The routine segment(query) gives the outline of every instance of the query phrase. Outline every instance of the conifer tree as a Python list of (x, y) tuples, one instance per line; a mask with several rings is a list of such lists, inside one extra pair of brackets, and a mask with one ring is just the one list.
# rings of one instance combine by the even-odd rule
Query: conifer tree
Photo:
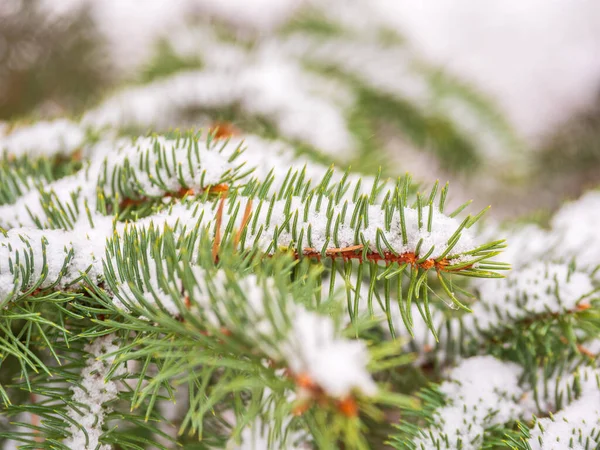
[[(424, 185), (382, 161), (381, 120), (395, 127), (418, 147), (436, 154), (450, 172), (490, 170), (490, 158), (477, 150), (484, 143), (466, 131), (448, 109), (428, 110), (420, 99), (404, 98), (381, 69), (391, 56), (407, 58), (405, 44), (394, 33), (366, 34), (315, 11), (279, 30), (280, 45), (254, 37), (235, 43), (216, 25), (203, 24), (188, 32), (200, 43), (198, 53), (176, 50), (176, 39), (161, 44), (157, 58), (140, 76), (143, 84), (124, 88), (81, 116), (10, 124), (0, 138), (0, 440), (2, 448), (99, 450), (122, 449), (520, 449), (600, 449), (600, 300), (597, 293), (600, 244), (595, 226), (600, 197), (594, 190), (556, 212), (545, 228), (521, 221), (496, 226), (468, 202), (453, 204), (448, 183)], [(407, 67), (439, 97), (461, 102), (506, 149), (520, 145), (490, 104), (459, 82), (408, 60)], [(327, 77), (335, 78), (343, 92), (331, 92)], [(359, 59), (372, 52), (371, 72)], [(215, 54), (235, 55), (225, 63)]]

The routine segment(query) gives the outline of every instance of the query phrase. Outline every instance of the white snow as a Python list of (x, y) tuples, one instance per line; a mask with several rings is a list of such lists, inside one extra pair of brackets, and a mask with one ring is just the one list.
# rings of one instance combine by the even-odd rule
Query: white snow
[(32, 157), (61, 155), (69, 155), (83, 146), (85, 139), (85, 131), (80, 125), (67, 119), (56, 119), (52, 121), (38, 121), (31, 125), (24, 125), (16, 128), (4, 136), (0, 135), (0, 153), (5, 151), (10, 155), (16, 157), (27, 156)]
[(597, 225), (600, 220), (600, 191), (592, 190), (575, 201), (563, 205), (553, 218), (551, 224), (553, 231), (560, 243), (555, 250), (556, 255), (565, 258), (575, 257), (578, 265), (592, 270), (598, 265), (600, 250), (600, 239)]
[[(63, 444), (69, 448), (81, 450), (111, 450), (112, 446), (105, 444), (100, 444), (99, 440), (102, 435), (105, 418), (110, 409), (105, 405), (118, 397), (119, 388), (117, 383), (106, 379), (114, 361), (114, 357), (104, 357), (120, 348), (112, 342), (116, 339), (114, 335), (107, 335), (95, 340), (84, 348), (92, 356), (87, 360), (86, 367), (82, 370), (80, 384), (72, 387), (73, 394), (72, 401), (79, 403), (79, 410), (83, 411), (83, 415), (73, 409), (69, 410), (69, 415), (78, 425), (71, 425), (70, 429), (71, 437), (64, 440)], [(126, 369), (119, 367), (112, 374), (113, 378), (122, 374)]]
[(525, 392), (518, 384), (523, 368), (513, 363), (503, 362), (491, 356), (480, 356), (464, 360), (448, 374), (449, 380), (442, 383), (439, 389), (444, 395), (448, 404), (436, 410), (432, 427), (422, 430), (420, 436), (415, 442), (417, 449), (428, 449), (435, 448), (434, 442), (439, 441), (443, 443), (447, 437), (449, 445), (442, 447), (448, 449), (478, 450), (483, 440), (483, 434), (485, 429), (496, 424), (502, 424), (520, 417), (524, 411), (519, 401)]
[[(377, 238), (378, 233), (382, 233), (397, 254), (414, 253), (420, 240), (423, 240), (420, 251), (421, 256), (426, 255), (433, 248), (429, 258), (436, 258), (445, 252), (450, 238), (461, 224), (457, 219), (448, 217), (433, 208), (431, 231), (427, 231), (428, 211), (424, 208), (422, 223), (419, 227), (418, 211), (408, 207), (404, 208), (407, 244), (403, 243), (400, 215), (397, 209), (393, 212), (389, 232), (385, 226), (385, 215), (380, 205), (368, 205), (366, 214), (370, 220), (368, 226), (361, 225), (358, 239), (355, 238), (357, 223), (352, 224), (351, 219), (356, 205), (348, 200), (345, 217), (343, 213), (344, 204), (333, 205), (331, 214), (333, 218), (330, 223), (330, 233), (327, 232), (327, 204), (329, 200), (324, 199), (319, 210), (316, 198), (311, 201), (307, 208), (299, 197), (292, 197), (289, 210), (292, 218), (298, 215), (296, 234), (292, 228), (278, 230), (277, 244), (281, 247), (290, 247), (298, 243), (299, 236), (304, 232), (303, 248), (311, 247), (320, 253), (322, 249), (344, 248), (367, 243), (370, 251), (376, 252), (378, 240), (384, 251), (389, 251), (382, 240)], [(286, 199), (274, 201), (269, 221), (270, 203), (266, 200), (260, 210), (258, 218), (252, 217), (249, 222), (260, 224), (255, 228), (249, 225), (245, 245), (250, 247), (256, 241), (261, 249), (267, 250), (273, 240), (276, 226), (280, 228), (285, 216)], [(450, 253), (454, 255), (472, 250), (476, 247), (472, 233), (466, 228), (462, 233), (460, 239)], [(339, 218), (338, 243), (333, 239), (333, 227)], [(241, 197), (239, 210), (243, 211), (248, 200)], [(229, 215), (223, 214), (223, 223), (227, 223), (230, 219)], [(253, 210), (258, 211), (259, 201), (254, 201)], [(242, 218), (240, 213), (236, 219), (239, 227)], [(312, 240), (308, 240), (310, 226)], [(262, 227), (262, 234), (257, 235)], [(360, 240), (360, 232), (364, 239)]]
[(570, 274), (568, 264), (551, 264), (539, 262), (512, 273), (503, 279), (493, 280), (487, 280), (479, 283), (479, 301), (472, 306), (473, 313), (463, 319), (466, 329), (472, 332), (479, 330), (488, 332), (533, 316), (554, 313), (563, 315), (576, 311), (578, 304), (584, 304), (594, 291), (594, 287), (590, 278), (586, 273), (575, 271)]
[(342, 398), (350, 394), (356, 388), (366, 395), (376, 395), (377, 387), (366, 369), (369, 360), (369, 356), (364, 341), (343, 339), (336, 337), (333, 321), (329, 318), (298, 308), (293, 317), (292, 328), (286, 344), (283, 345), (282, 351), (285, 356), (291, 370), (297, 375), (306, 375), (329, 395), (338, 398)]
[[(217, 201), (207, 205), (181, 204), (130, 224), (116, 223), (113, 227), (112, 219), (95, 214), (93, 229), (83, 219), (75, 223), (73, 231), (55, 230), (38, 230), (31, 228), (14, 228), (9, 230), (6, 236), (0, 236), (0, 261), (5, 261), (9, 269), (0, 269), (0, 299), (10, 299), (37, 283), (42, 276), (43, 263), (45, 256), (48, 272), (39, 287), (47, 287), (60, 278), (62, 287), (75, 280), (86, 270), (92, 280), (102, 274), (102, 259), (105, 254), (105, 240), (115, 232), (121, 235), (128, 227), (141, 229), (149, 227), (151, 223), (160, 228), (166, 225), (181, 230), (192, 230), (195, 226), (208, 227), (210, 232), (215, 233)], [(293, 218), (297, 211), (298, 219), (297, 234), (281, 226), (285, 216), (285, 200), (275, 201), (269, 221), (269, 201), (263, 204), (256, 218), (251, 217), (247, 225), (247, 239), (240, 243), (241, 248), (249, 248), (256, 242), (263, 252), (274, 252), (275, 233), (278, 228), (277, 247), (291, 247), (298, 245), (298, 235), (304, 230), (303, 250), (312, 244), (319, 252), (324, 248), (347, 247), (361, 243), (355, 239), (355, 230), (358, 224), (351, 225), (351, 218), (354, 205), (349, 204), (344, 218), (341, 205), (334, 206), (333, 220), (340, 216), (339, 239), (337, 243), (327, 237), (326, 199), (318, 212), (316, 199), (309, 205), (307, 220), (304, 220), (304, 206), (299, 197), (293, 197), (290, 211)], [(433, 248), (430, 258), (435, 258), (443, 253), (450, 237), (458, 226), (458, 221), (433, 211), (432, 232), (427, 231), (426, 223), (419, 229), (417, 211), (405, 207), (405, 218), (407, 233), (407, 245), (403, 244), (398, 210), (393, 216), (390, 231), (385, 231), (384, 214), (380, 207), (371, 205), (369, 209), (369, 226), (361, 231), (372, 252), (377, 252), (377, 235), (382, 232), (393, 249), (399, 254), (415, 252), (418, 242), (422, 239), (421, 253), (427, 253)], [(236, 231), (242, 226), (242, 213), (250, 199), (239, 197), (235, 200), (239, 206), (237, 215), (231, 218), (226, 211), (222, 217), (223, 228), (232, 219)], [(461, 238), (450, 253), (459, 254), (474, 249), (473, 238), (468, 230), (464, 230)], [(29, 280), (22, 278), (19, 266), (25, 267), (26, 259), (31, 254), (33, 258)], [(72, 249), (74, 257), (68, 261), (67, 256)], [(255, 229), (251, 224), (255, 219), (259, 225)], [(66, 260), (65, 273), (60, 275)], [(48, 241), (45, 252), (43, 240)], [(312, 241), (308, 239), (310, 226)], [(259, 207), (257, 200), (253, 210)]]
[(579, 398), (572, 402), (549, 418), (538, 419), (531, 431), (531, 438), (527, 441), (532, 450), (561, 450), (567, 448), (581, 450), (600, 446), (600, 388), (599, 384), (600, 370), (587, 368), (580, 371), (581, 391)]
[(95, 280), (103, 273), (101, 264), (105, 251), (105, 240), (112, 231), (111, 219), (105, 218), (103, 224), (99, 222), (97, 228), (77, 227), (73, 231), (53, 230), (37, 230), (32, 228), (10, 229), (5, 236), (0, 235), (0, 304), (4, 304), (36, 285), (40, 288), (48, 287), (57, 282), (59, 286), (65, 286), (79, 278), (82, 272), (88, 271), (91, 280)]
[(127, 89), (114, 95), (96, 108), (86, 113), (81, 121), (84, 125), (96, 128), (111, 127), (163, 130), (184, 125), (186, 120), (185, 114), (196, 109), (216, 109), (238, 105), (245, 113), (267, 118), (273, 122), (284, 137), (304, 142), (327, 153), (343, 158), (352, 152), (354, 145), (341, 109), (318, 89), (319, 84), (327, 83), (327, 79), (304, 72), (296, 61), (272, 55), (259, 55), (255, 57), (244, 57), (233, 69), (221, 68), (182, 72), (146, 85)]
[[(228, 160), (243, 142), (238, 140), (225, 145), (222, 151), (219, 142), (209, 148), (205, 137), (198, 139), (199, 151), (197, 155), (189, 140), (183, 139), (179, 141), (157, 137), (137, 138), (133, 141), (125, 140), (103, 142), (102, 145), (95, 145), (87, 167), (74, 174), (42, 186), (41, 191), (35, 188), (22, 195), (14, 204), (0, 205), (0, 227), (37, 227), (35, 217), (46, 226), (53, 226), (46, 221), (43, 204), (47, 203), (42, 193), (52, 194), (54, 204), (73, 205), (73, 210), (84, 211), (86, 201), (93, 214), (97, 208), (97, 190), (102, 187), (105, 196), (110, 197), (118, 194), (123, 198), (162, 197), (171, 192), (176, 192), (185, 186), (199, 194), (206, 187), (219, 184), (242, 163)], [(121, 183), (112, 184), (113, 178)]]

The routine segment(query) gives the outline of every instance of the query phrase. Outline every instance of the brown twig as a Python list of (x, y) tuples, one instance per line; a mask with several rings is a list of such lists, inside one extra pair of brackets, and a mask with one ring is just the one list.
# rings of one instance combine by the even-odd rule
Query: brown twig
[[(165, 193), (162, 198), (167, 198), (182, 199), (187, 196), (192, 196), (196, 195), (196, 191), (194, 189), (181, 187), (179, 190)], [(139, 198), (125, 198), (120, 202), (119, 207), (121, 210), (131, 206), (140, 206), (154, 199), (147, 197), (141, 197)], [(201, 188), (198, 193), (212, 193), (219, 194), (228, 192), (229, 186), (223, 183), (216, 185), (210, 185), (204, 188)]]
[[(383, 261), (389, 264), (395, 262), (401, 264), (409, 264), (413, 266), (417, 266), (425, 270), (428, 270), (434, 267), (439, 271), (449, 271), (445, 269), (449, 264), (448, 260), (444, 258), (438, 262), (433, 259), (428, 259), (421, 263), (416, 263), (419, 259), (413, 252), (409, 252), (398, 255), (388, 252), (382, 254), (370, 251), (365, 254), (361, 251), (365, 248), (363, 245), (354, 245), (350, 247), (326, 249), (325, 256), (333, 259), (337, 258), (341, 258), (345, 260), (356, 259), (362, 262), (364, 260), (376, 262)], [(302, 250), (302, 255), (307, 257), (314, 258), (318, 260), (322, 257), (322, 254), (314, 248), (307, 247)], [(472, 268), (467, 266), (462, 269)]]
[(247, 201), (241, 225), (234, 238), (234, 248), (237, 248), (242, 234), (248, 223), (249, 222), (252, 210), (252, 200), (250, 197)]

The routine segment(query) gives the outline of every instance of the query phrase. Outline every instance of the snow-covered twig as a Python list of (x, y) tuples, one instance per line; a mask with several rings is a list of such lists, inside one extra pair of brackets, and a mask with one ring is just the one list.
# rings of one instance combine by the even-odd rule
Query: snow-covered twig
[[(117, 398), (119, 390), (117, 382), (106, 379), (115, 358), (104, 357), (116, 351), (120, 348), (113, 343), (115, 339), (115, 335), (106, 335), (93, 341), (90, 345), (84, 348), (91, 356), (81, 374), (81, 383), (72, 388), (73, 392), (72, 401), (78, 404), (78, 410), (71, 409), (68, 414), (77, 424), (70, 427), (71, 436), (63, 442), (68, 448), (82, 450), (112, 450), (110, 445), (100, 443), (106, 415), (110, 410), (108, 404)], [(120, 376), (125, 370), (122, 366), (112, 372), (112, 377)]]

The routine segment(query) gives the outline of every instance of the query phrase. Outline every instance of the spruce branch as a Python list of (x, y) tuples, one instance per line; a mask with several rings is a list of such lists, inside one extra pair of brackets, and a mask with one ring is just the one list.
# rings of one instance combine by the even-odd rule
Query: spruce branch
[[(477, 269), (474, 265), (493, 257), (502, 246), (501, 241), (481, 246), (474, 245), (465, 227), (468, 218), (459, 223), (429, 207), (427, 227), (422, 220), (422, 210), (405, 206), (405, 197), (397, 192), (385, 205), (372, 205), (364, 195), (354, 203), (337, 201), (334, 195), (325, 198), (321, 187), (311, 191), (306, 188), (304, 198), (291, 196), (295, 189), (288, 188), (286, 198), (277, 200), (275, 195), (268, 199), (258, 193), (257, 198), (239, 196), (234, 192), (227, 198), (203, 204), (187, 202), (131, 224), (112, 223), (108, 218), (98, 218), (95, 229), (82, 225), (72, 237), (60, 230), (28, 230), (10, 229), (0, 241), (0, 253), (9, 264), (0, 274), (2, 281), (0, 285), (3, 302), (39, 288), (76, 285), (84, 272), (99, 280), (102, 276), (102, 261), (105, 239), (114, 233), (120, 234), (129, 227), (141, 229), (152, 225), (162, 228), (163, 224), (181, 230), (206, 230), (215, 240), (232, 241), (239, 240), (240, 252), (249, 251), (272, 255), (282, 250), (292, 252), (297, 257), (343, 259), (347, 266), (353, 258), (360, 263), (385, 262), (386, 266), (374, 266), (380, 271), (379, 278), (401, 275), (404, 268), (411, 267), (413, 271), (406, 301), (410, 304), (412, 297), (419, 298), (419, 291), (415, 291), (416, 284), (426, 286), (427, 280), (423, 274), (434, 268), (441, 281), (446, 275), (461, 275), (464, 270), (470, 276), (496, 276), (493, 272)], [(243, 212), (251, 200), (257, 205), (249, 218)], [(458, 302), (446, 282), (443, 286), (453, 302)]]
[[(85, 345), (80, 340), (67, 343), (59, 337), (53, 340), (52, 346), (61, 357), (60, 365), (52, 366), (52, 377), (45, 374), (37, 375), (23, 382), (8, 387), (15, 396), (20, 391), (28, 392), (31, 401), (8, 404), (3, 413), (21, 420), (30, 417), (27, 421), (13, 422), (14, 429), (0, 434), (0, 438), (6, 438), (18, 443), (23, 448), (48, 449), (82, 449), (113, 448), (116, 443), (122, 448), (132, 450), (148, 442), (131, 431), (137, 428), (137, 432), (148, 433), (153, 431), (160, 417), (153, 413), (146, 422), (133, 415), (118, 411), (121, 401), (129, 403), (131, 398), (125, 380), (127, 376), (126, 369), (121, 365), (114, 365), (114, 354), (119, 347), (114, 343), (121, 341), (121, 337), (110, 334), (93, 338)], [(125, 424), (125, 429), (118, 431), (119, 424)], [(157, 445), (161, 450), (166, 447)]]
[(100, 152), (93, 157), (88, 167), (71, 176), (30, 191), (14, 204), (2, 208), (3, 216), (0, 224), (6, 228), (18, 226), (32, 226), (40, 228), (72, 228), (83, 214), (90, 220), (97, 210), (104, 213), (117, 212), (130, 206), (144, 204), (156, 199), (161, 200), (168, 196), (178, 197), (201, 194), (210, 187), (233, 183), (239, 175), (240, 164), (234, 161), (240, 154), (239, 147), (229, 148), (223, 153), (227, 143), (217, 142), (210, 134), (200, 142), (206, 146), (201, 155), (197, 135), (170, 140), (161, 137), (145, 138), (125, 144), (114, 143), (113, 151), (107, 154)]
[[(69, 430), (71, 436), (62, 443), (69, 448), (76, 448), (84, 450), (110, 450), (112, 446), (98, 443), (102, 433), (106, 414), (105, 405), (117, 398), (119, 388), (114, 381), (105, 381), (113, 362), (110, 358), (100, 359), (103, 357), (117, 351), (118, 347), (113, 344), (115, 336), (107, 335), (97, 339), (84, 349), (91, 355), (86, 364), (86, 368), (81, 373), (82, 378), (81, 387), (77, 386), (73, 388), (73, 401), (81, 405), (81, 409), (72, 409), (68, 415), (74, 420)], [(117, 370), (113, 371), (111, 376), (117, 377), (124, 373), (124, 368), (120, 366)]]
[[(448, 374), (449, 380), (442, 383), (434, 390), (423, 390), (421, 396), (426, 404), (416, 417), (416, 422), (408, 422), (398, 425), (399, 434), (391, 440), (393, 447), (400, 449), (453, 449), (474, 450), (482, 448), (489, 437), (489, 429), (518, 419), (532, 409), (527, 389), (520, 386), (520, 381), (523, 371), (517, 364), (503, 362), (490, 356), (481, 356), (464, 360)], [(413, 436), (413, 440), (407, 440), (406, 435)]]
[[(269, 425), (267, 442), (273, 446), (292, 441), (322, 447), (368, 448), (369, 436), (362, 432), (364, 421), (382, 422), (385, 408), (414, 408), (415, 401), (373, 381), (373, 372), (387, 373), (411, 359), (400, 352), (401, 342), (372, 344), (368, 349), (361, 337), (377, 322), (359, 317), (363, 273), (371, 277), (365, 297), (370, 306), (375, 296), (385, 307), (392, 333), (391, 309), (397, 304), (404, 326), (411, 332), (413, 305), (433, 329), (429, 308), (430, 272), (437, 274), (439, 286), (457, 308), (463, 306), (454, 276), (493, 277), (507, 266), (492, 260), (504, 246), (502, 240), (478, 244), (470, 227), (485, 213), (458, 218), (466, 204), (448, 214), (443, 211), (448, 188), (415, 195), (409, 176), (392, 183), (379, 175), (370, 180), (316, 165), (281, 169), (282, 156), (267, 167), (252, 162), (252, 149), (241, 152), (240, 141), (222, 139), (217, 130), (203, 138), (199, 135), (145, 138), (116, 144), (102, 142), (103, 147), (79, 172), (19, 193), (2, 216), (8, 229), (0, 238), (0, 273), (0, 294), (7, 323), (26, 322), (22, 334), (6, 333), (6, 348), (22, 361), (21, 374), (29, 381), (29, 371), (55, 372), (72, 342), (95, 340), (109, 332), (129, 337), (129, 343), (115, 349), (107, 377), (125, 375), (114, 368), (133, 361), (143, 368), (130, 391), (119, 393), (135, 410), (128, 415), (119, 410), (106, 416), (134, 424), (155, 417), (156, 404), (181, 389), (189, 391), (190, 405), (179, 430), (197, 437), (206, 433), (223, 441), (247, 437), (248, 427)], [(45, 425), (62, 420), (61, 433), (30, 423), (45, 445), (65, 446), (72, 411), (82, 411), (74, 402), (64, 402), (58, 420), (55, 395), (45, 409), (36, 404), (17, 410), (33, 412)], [(84, 427), (104, 446), (121, 439), (117, 432), (101, 425)], [(34, 341), (23, 338), (29, 329), (42, 339), (55, 362), (36, 357)], [(30, 313), (32, 303), (55, 302), (54, 321)], [(350, 308), (339, 308), (337, 283), (344, 285)], [(6, 385), (1, 394), (8, 403), (15, 387)], [(328, 276), (329, 294), (322, 298), (322, 276)], [(346, 309), (351, 317), (351, 327), (340, 317)], [(77, 430), (71, 429), (72, 439), (85, 439)], [(328, 311), (330, 318), (316, 312)]]
[[(522, 363), (528, 367), (528, 371), (535, 378), (536, 368), (541, 364), (561, 364), (576, 357), (596, 358), (593, 353), (586, 349), (586, 342), (596, 338), (598, 323), (598, 311), (597, 284), (587, 272), (576, 270), (572, 265), (566, 264), (537, 262), (513, 272), (503, 279), (480, 283), (470, 303), (472, 314), (454, 314), (436, 309), (432, 310), (432, 320), (441, 342), (436, 343), (426, 329), (417, 330), (411, 349), (420, 353), (422, 362), (434, 359), (451, 361), (459, 355), (470, 356), (488, 353)], [(532, 352), (536, 357), (531, 359)]]
[(11, 159), (19, 159), (26, 156), (31, 158), (41, 157), (69, 156), (80, 150), (86, 140), (86, 133), (85, 128), (67, 119), (56, 119), (52, 121), (40, 121), (30, 125), (25, 125), (14, 128), (5, 136), (0, 136), (0, 153), (5, 154)]
[(597, 369), (587, 368), (581, 368), (572, 375), (564, 382), (566, 405), (545, 418), (534, 418), (530, 426), (525, 423), (520, 423), (518, 432), (509, 432), (502, 443), (515, 450), (540, 450), (546, 448), (569, 448), (600, 449), (600, 374)]
[[(111, 280), (132, 280), (132, 273), (139, 273), (135, 285), (108, 281), (109, 291), (93, 289), (106, 307), (126, 316), (127, 320), (121, 324), (105, 317), (102, 324), (139, 333), (144, 328), (143, 349), (136, 351), (133, 346), (121, 357), (125, 360), (138, 359), (142, 361), (152, 355), (162, 355), (161, 369), (138, 394), (136, 402), (153, 397), (164, 382), (175, 380), (176, 385), (189, 384), (196, 398), (205, 400), (191, 408), (182, 425), (195, 433), (202, 433), (203, 418), (210, 408), (232, 395), (237, 396), (250, 389), (269, 389), (267, 397), (279, 414), (297, 414), (307, 421), (317, 420), (318, 428), (313, 433), (323, 434), (331, 444), (339, 439), (349, 443), (358, 430), (357, 414), (364, 408), (369, 413), (369, 396), (375, 403), (411, 405), (411, 401), (401, 396), (379, 393), (367, 372), (367, 356), (361, 342), (334, 337), (336, 327), (330, 319), (308, 311), (285, 294), (291, 286), (283, 281), (293, 273), (298, 281), (291, 285), (293, 297), (314, 303), (313, 292), (317, 274), (298, 269), (298, 263), (289, 258), (278, 258), (260, 269), (275, 278), (264, 278), (253, 275), (239, 276), (257, 263), (243, 258), (224, 255), (219, 264), (228, 269), (211, 270), (212, 259), (201, 257), (211, 253), (210, 241), (206, 240), (201, 254), (194, 258), (209, 269), (204, 269), (179, 260), (182, 254), (176, 247), (172, 234), (167, 231), (152, 247), (145, 245), (151, 241), (139, 233), (128, 238), (138, 240), (139, 245), (128, 245), (126, 254), (115, 251), (116, 259), (109, 260), (107, 270), (114, 274)], [(368, 367), (372, 370), (382, 370), (409, 361), (398, 357), (389, 359), (398, 349), (397, 345), (386, 349), (382, 346), (375, 347), (370, 352), (376, 359)], [(332, 421), (346, 424), (337, 432), (327, 431)], [(213, 378), (217, 384), (207, 385), (199, 379)], [(364, 448), (362, 437), (352, 447)], [(254, 399), (248, 408), (260, 411)], [(118, 302), (107, 292), (114, 292)], [(250, 420), (246, 413), (243, 424)], [(195, 356), (182, 359), (183, 354)], [(240, 261), (232, 266), (232, 259)], [(280, 380), (274, 383), (273, 375)], [(243, 383), (238, 378), (243, 373)], [(265, 393), (258, 398), (265, 400)]]
[[(512, 341), (509, 335), (523, 335), (528, 329), (532, 330), (537, 326), (541, 330), (554, 322), (558, 332), (574, 346), (577, 342), (572, 328), (585, 329), (586, 316), (590, 316), (597, 308), (597, 288), (591, 277), (587, 273), (576, 270), (573, 266), (565, 264), (534, 263), (500, 281), (493, 281), (488, 284), (483, 284), (478, 288), (481, 301), (473, 306), (474, 314), (462, 317), (462, 327), (467, 330), (478, 330), (467, 332), (475, 335), (479, 334), (484, 339), (493, 339), (505, 344)], [(541, 341), (545, 340), (546, 330), (536, 338)], [(536, 352), (542, 356), (545, 352)]]
[[(251, 136), (240, 138), (227, 136), (217, 128), (205, 133), (175, 133), (172, 138), (157, 136), (132, 140), (100, 141), (89, 148), (84, 168), (73, 174), (49, 183), (28, 184), (28, 188), (12, 188), (4, 194), (12, 200), (10, 205), (0, 206), (0, 227), (30, 226), (40, 228), (72, 228), (74, 223), (85, 217), (91, 223), (93, 214), (118, 214), (119, 220), (134, 219), (151, 214), (164, 207), (166, 203), (190, 196), (216, 195), (229, 189), (246, 187), (252, 190), (260, 186), (261, 192), (284, 192), (289, 184), (305, 182), (313, 187), (319, 186), (326, 180), (338, 185), (337, 197), (346, 197), (357, 193), (347, 191), (349, 182), (359, 183), (360, 177), (346, 173), (333, 172), (330, 168), (314, 163), (301, 163), (290, 155), (290, 149), (280, 147)], [(391, 184), (379, 176), (371, 180), (367, 177), (363, 188), (357, 186), (360, 192), (379, 198)], [(266, 152), (275, 152), (268, 166), (258, 164)], [(19, 196), (13, 191), (19, 189)]]
[[(223, 111), (235, 105), (245, 117), (263, 117), (282, 136), (290, 140), (306, 144), (325, 152), (342, 158), (353, 150), (352, 139), (341, 110), (323, 89), (319, 94), (309, 87), (311, 82), (324, 83), (320, 76), (305, 74), (299, 63), (291, 60), (279, 61), (284, 64), (285, 71), (263, 57), (257, 59), (251, 58), (246, 60), (233, 71), (218, 67), (206, 70), (190, 70), (141, 86), (137, 86), (117, 93), (84, 115), (81, 122), (83, 126), (95, 129), (110, 128), (134, 129), (138, 132), (149, 129), (164, 131), (179, 123), (186, 112), (194, 109)], [(295, 102), (270, 94), (273, 82), (283, 85), (288, 92), (295, 92), (300, 89)], [(268, 71), (269, 77), (260, 76), (263, 71)]]
[[(306, 178), (306, 169), (288, 173), (274, 188), (272, 173), (261, 184), (250, 180), (236, 188), (234, 183), (248, 175), (239, 175), (242, 165), (236, 161), (240, 154), (239, 148), (208, 134), (206, 141), (206, 150), (200, 151), (197, 136), (167, 140), (160, 138), (143, 139), (118, 150), (115, 157), (105, 157), (92, 162), (87, 170), (55, 182), (58, 189), (40, 193), (46, 220), (32, 214), (29, 201), (21, 207), (39, 228), (48, 226), (76, 230), (76, 239), (68, 239), (61, 230), (56, 233), (26, 230), (23, 237), (18, 229), (11, 229), (5, 236), (2, 248), (10, 267), (3, 271), (2, 295), (4, 300), (17, 294), (56, 285), (65, 287), (76, 285), (82, 272), (101, 279), (102, 242), (112, 233), (124, 230), (125, 226), (118, 223), (111, 227), (105, 214), (129, 201), (127, 208), (154, 197), (159, 199), (205, 191), (199, 203), (189, 201), (130, 225), (144, 227), (153, 221), (181, 228), (182, 224), (209, 230), (213, 238), (213, 259), (222, 240), (233, 240), (241, 251), (259, 251), (269, 256), (283, 250), (292, 252), (299, 258), (342, 260), (346, 268), (355, 260), (360, 265), (369, 264), (375, 278), (389, 280), (407, 273), (411, 280), (404, 300), (409, 307), (427, 287), (427, 271), (434, 269), (445, 292), (456, 306), (465, 308), (455, 295), (449, 276), (497, 277), (495, 270), (506, 268), (502, 264), (489, 261), (503, 248), (502, 240), (480, 245), (474, 245), (469, 229), (482, 213), (458, 222), (453, 218), (463, 207), (448, 216), (441, 213), (447, 188), (442, 189), (439, 206), (436, 201), (437, 183), (425, 200), (418, 195), (414, 204), (409, 197), (411, 187), (409, 177), (390, 186), (376, 177), (371, 186), (363, 185), (361, 178), (350, 181), (347, 174), (340, 175), (330, 168), (317, 184)], [(211, 188), (224, 185), (231, 192), (226, 199), (210, 201)], [(427, 307), (419, 310), (431, 328), (430, 314)], [(48, 262), (46, 246), (56, 250)], [(90, 209), (89, 203), (97, 195), (98, 204)], [(406, 315), (405, 322), (410, 330), (413, 319)], [(87, 226), (78, 216), (86, 212)], [(115, 198), (117, 203), (107, 204), (108, 198)], [(64, 246), (63, 258), (56, 257)], [(137, 217), (140, 211), (133, 208), (132, 213)], [(335, 284), (335, 270), (330, 283)], [(400, 311), (411, 311), (403, 306)]]
[(51, 158), (43, 157), (35, 159), (31, 159), (26, 157), (12, 158), (9, 156), (0, 157), (0, 179), (2, 182), (0, 185), (0, 206), (15, 203), (17, 199), (38, 186), (48, 184), (64, 176), (69, 175), (77, 171), (81, 163), (76, 160), (63, 160), (60, 158)]
[[(409, 141), (398, 160), (412, 167), (417, 150), (433, 151), (443, 170), (492, 167), (500, 154), (521, 144), (480, 94), (415, 57), (396, 31), (387, 29), (366, 2), (355, 2), (339, 17), (320, 4), (308, 7), (318, 15), (278, 28), (276, 40), (227, 28), (224, 22), (198, 18), (191, 27), (166, 36), (167, 58), (159, 56), (148, 71), (163, 78), (121, 90), (75, 120), (60, 119), (0, 128), (0, 447), (35, 449), (287, 449), (478, 449), (597, 448), (600, 437), (598, 418), (600, 301), (598, 295), (597, 192), (564, 206), (545, 228), (506, 223), (511, 248), (505, 253), (504, 229), (480, 226), (488, 208), (470, 213), (469, 201), (451, 210), (447, 184), (424, 189), (390, 164), (389, 141)], [(185, 124), (208, 126), (208, 131), (166, 131)], [(352, 158), (353, 169), (341, 170), (330, 164)], [(164, 133), (133, 137), (144, 129)], [(470, 171), (484, 181), (486, 172)]]

